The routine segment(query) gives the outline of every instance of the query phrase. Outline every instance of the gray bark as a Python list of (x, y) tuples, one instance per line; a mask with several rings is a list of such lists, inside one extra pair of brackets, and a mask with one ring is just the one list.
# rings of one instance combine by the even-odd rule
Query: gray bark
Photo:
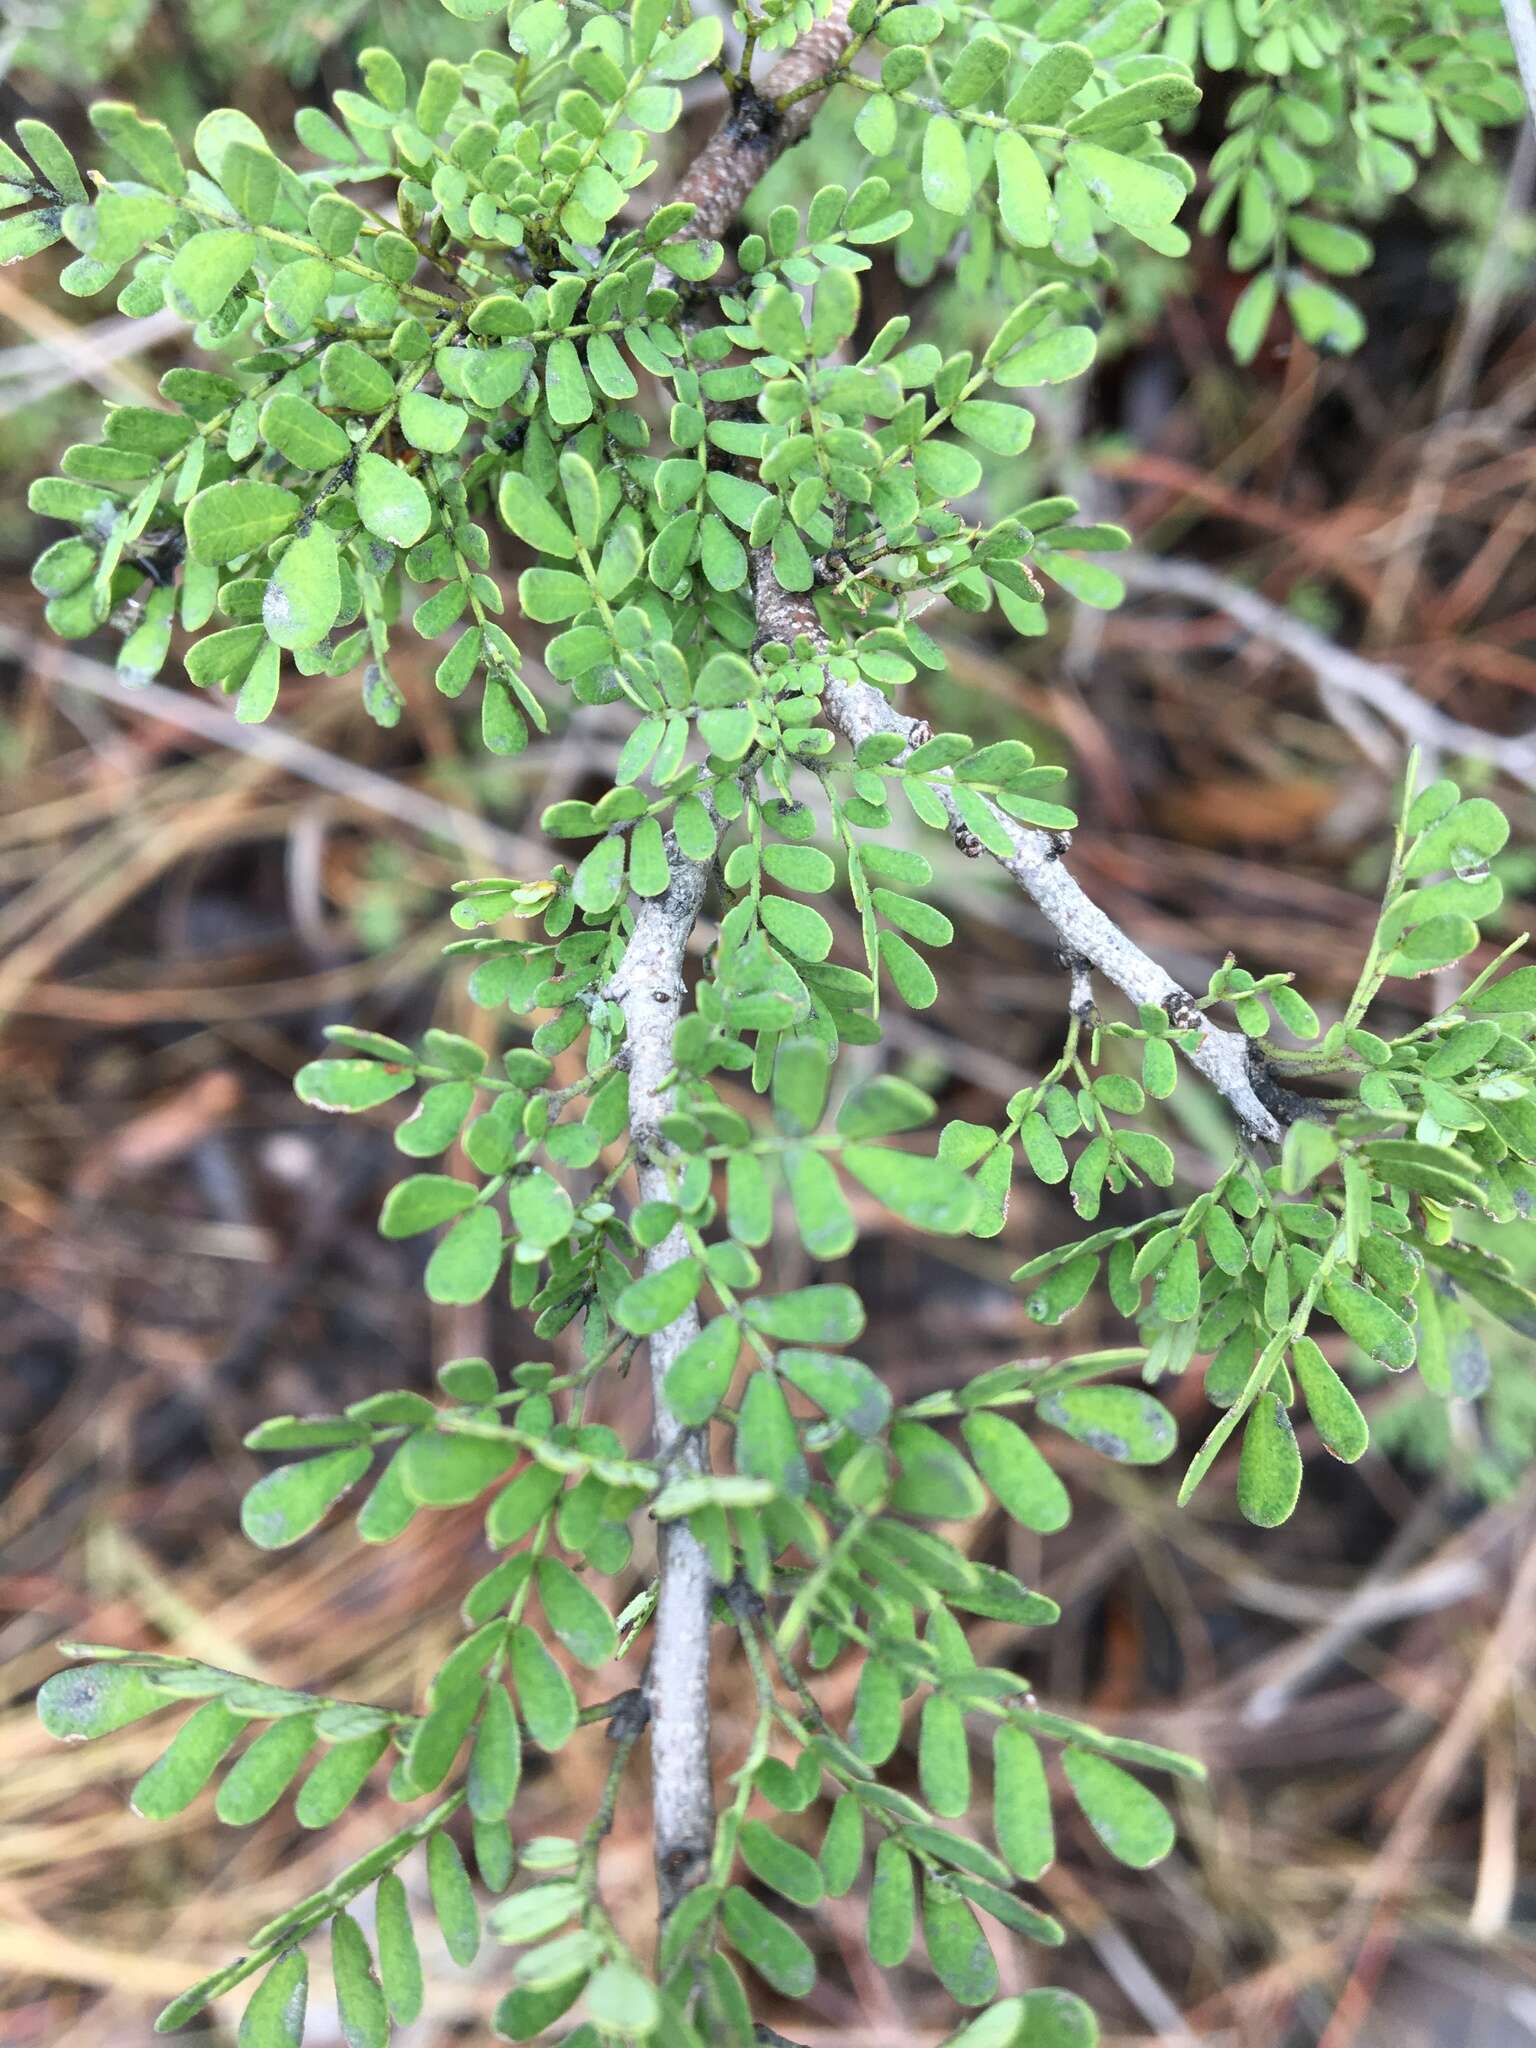
[[(1255, 1090), (1249, 1042), (1242, 1034), (1218, 1029), (1200, 1013), (1182, 1008), (1188, 994), (1090, 899), (1067, 870), (1056, 835), (1019, 824), (994, 808), (993, 814), (1012, 845), (1008, 856), (993, 856), (1032, 899), (1054, 929), (1066, 954), (1085, 961), (1137, 1003), (1158, 1004), (1201, 1032), (1191, 1061), (1227, 1100), (1250, 1135), (1274, 1141), (1284, 1136), (1280, 1123)], [(915, 745), (919, 722), (901, 714), (873, 684), (844, 682), (825, 669), (822, 700), (828, 723), (854, 747), (875, 732), (894, 732)], [(752, 558), (753, 589), (760, 636), (789, 644), (803, 635), (821, 655), (828, 642), (809, 596), (785, 592), (777, 581), (766, 549)], [(963, 834), (961, 817), (937, 783), (953, 825)]]
[[(655, 1861), (663, 1920), (707, 1872), (713, 1841), (713, 1796), (710, 1753), (709, 1635), (712, 1580), (706, 1555), (682, 1520), (661, 1528), (658, 1597), (648, 1678), (653, 1787)], [(630, 1090), (630, 1128), (636, 1152), (640, 1200), (669, 1200), (668, 1161), (673, 1155), (659, 1128), (672, 1096), (665, 1084), (673, 1064), (673, 1034), (684, 993), (683, 964), (707, 880), (707, 867), (683, 858), (670, 834), (665, 845), (672, 879), (665, 895), (640, 903), (631, 940), (608, 992), (624, 1011)], [(662, 1396), (665, 1375), (678, 1355), (699, 1331), (697, 1311), (693, 1307), (648, 1340), (657, 1458), (670, 1474), (707, 1469), (701, 1433), (682, 1429)], [(645, 1273), (661, 1270), (689, 1254), (682, 1229), (675, 1229), (645, 1254)]]

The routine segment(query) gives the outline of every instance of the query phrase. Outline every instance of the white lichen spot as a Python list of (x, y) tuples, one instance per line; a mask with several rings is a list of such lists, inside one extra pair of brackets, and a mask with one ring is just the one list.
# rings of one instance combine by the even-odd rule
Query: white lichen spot
[(264, 626), (269, 637), (280, 642), (293, 623), (292, 605), (278, 578), (274, 577), (267, 582), (263, 595), (262, 614)]

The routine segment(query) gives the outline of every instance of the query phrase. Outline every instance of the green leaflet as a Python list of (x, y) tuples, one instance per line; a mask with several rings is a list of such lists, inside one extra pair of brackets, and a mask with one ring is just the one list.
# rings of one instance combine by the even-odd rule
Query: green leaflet
[(1260, 1527), (1275, 1527), (1287, 1520), (1299, 1496), (1302, 1474), (1301, 1459), (1289, 1414), (1276, 1393), (1260, 1393), (1245, 1423), (1236, 1494), (1244, 1515)]
[(882, 1147), (850, 1143), (843, 1150), (843, 1163), (850, 1174), (894, 1212), (921, 1229), (943, 1235), (962, 1235), (969, 1229), (976, 1207), (975, 1190), (962, 1174), (942, 1160), (928, 1159)]
[(189, 320), (200, 321), (218, 311), (248, 269), (258, 247), (255, 236), (236, 230), (215, 229), (201, 232), (182, 245), (172, 262), (166, 283), (171, 304)]
[(1065, 159), (1089, 193), (1117, 223), (1140, 237), (1167, 226), (1184, 201), (1184, 188), (1180, 181), (1164, 170), (1091, 142), (1075, 141), (1067, 144)]
[(537, 1885), (508, 1899), (492, 1910), (488, 1927), (496, 1939), (508, 1943), (523, 1943), (536, 1941), (564, 1926), (578, 1913), (581, 1901), (580, 1888), (568, 1880), (561, 1879)]
[(944, 1987), (959, 2005), (982, 2005), (995, 1995), (998, 1985), (996, 1963), (971, 1905), (953, 1884), (930, 1875), (923, 1885), (923, 1929), (930, 1962)]
[(540, 1558), (536, 1570), (540, 1600), (551, 1629), (570, 1654), (589, 1667), (596, 1669), (613, 1657), (616, 1646), (616, 1633), (611, 1615), (596, 1594), (558, 1559)]
[(829, 1416), (859, 1436), (873, 1436), (883, 1427), (891, 1408), (890, 1394), (876, 1374), (859, 1361), (842, 1355), (788, 1347), (777, 1354), (778, 1371)]
[(836, 1801), (821, 1844), (820, 1861), (826, 1892), (834, 1898), (845, 1896), (857, 1881), (863, 1858), (863, 1819), (859, 1802), (852, 1793), (840, 1795)]
[(1305, 1336), (1297, 1340), (1291, 1350), (1291, 1362), (1313, 1423), (1328, 1451), (1345, 1462), (1354, 1462), (1368, 1446), (1369, 1434), (1365, 1418), (1357, 1402), (1315, 1342)]
[(807, 1908), (814, 1907), (823, 1897), (823, 1875), (814, 1858), (760, 1821), (750, 1820), (743, 1825), (738, 1840), (739, 1853), (753, 1874), (794, 1904)]
[(130, 1796), (134, 1810), (149, 1820), (168, 1819), (184, 1810), (207, 1784), (217, 1766), (244, 1730), (247, 1723), (221, 1700), (213, 1698), (197, 1709), (178, 1731), (169, 1748), (139, 1779)]
[(358, 457), (354, 486), (358, 515), (368, 532), (395, 547), (409, 547), (422, 538), (432, 521), (431, 501), (418, 476), (394, 462), (370, 451)]
[(319, 409), (311, 400), (295, 392), (278, 392), (266, 402), (260, 417), (260, 432), (292, 465), (313, 472), (340, 464), (350, 452), (351, 443), (342, 426)]
[(349, 2044), (357, 2043), (357, 2048), (386, 2048), (390, 2033), (389, 2010), (365, 1937), (356, 1922), (344, 1911), (335, 1915), (331, 1928), (331, 1951), (332, 1971), (343, 2029)]
[(1413, 1363), (1415, 1344), (1412, 1327), (1386, 1301), (1353, 1281), (1341, 1279), (1331, 1281), (1323, 1290), (1322, 1301), (1328, 1312), (1361, 1348), (1392, 1370), (1403, 1370)]
[(481, 1937), (481, 1919), (469, 1875), (456, 1843), (445, 1831), (432, 1834), (427, 1846), (427, 1870), (432, 1907), (451, 1958), (461, 1968), (468, 1967), (478, 1953)]
[(980, 1475), (1007, 1511), (1025, 1527), (1048, 1534), (1065, 1526), (1070, 1516), (1070, 1503), (1063, 1484), (1024, 1430), (1006, 1417), (981, 1409), (966, 1414), (960, 1426)]
[(951, 2038), (945, 2048), (1016, 2048), (1016, 2044), (1027, 2043), (1029, 2048), (1097, 2048), (1099, 2028), (1091, 2009), (1073, 1993), (1047, 1988), (1004, 2000)]
[(660, 2003), (656, 1988), (627, 1961), (613, 1960), (603, 1965), (587, 1983), (586, 2004), (589, 2016), (604, 2035), (647, 2040), (656, 2033), (662, 2018)]
[(862, 1333), (865, 1318), (861, 1302), (851, 1288), (837, 1283), (811, 1286), (753, 1300), (745, 1304), (746, 1320), (768, 1336), (796, 1344), (821, 1344), (851, 1342)]
[(220, 1820), (232, 1826), (251, 1825), (275, 1807), (316, 1741), (313, 1714), (292, 1714), (274, 1722), (245, 1749), (222, 1781), (214, 1806)]
[(993, 1821), (998, 1846), (1010, 1868), (1020, 1877), (1033, 1882), (1055, 1861), (1055, 1840), (1049, 1790), (1039, 1746), (1025, 1730), (1004, 1722), (994, 1734)]
[(524, 1623), (510, 1631), (510, 1667), (520, 1709), (531, 1735), (545, 1750), (561, 1749), (576, 1727), (577, 1704), (566, 1676), (537, 1635)]
[(679, 1421), (694, 1427), (706, 1421), (724, 1396), (733, 1373), (741, 1342), (737, 1326), (727, 1317), (717, 1317), (681, 1351), (669, 1369), (664, 1387), (666, 1402)]
[(308, 1996), (308, 1960), (302, 1950), (293, 1947), (275, 1961), (248, 2002), (238, 2031), (238, 2048), (302, 2048)]
[(1173, 1822), (1160, 1801), (1119, 1765), (1092, 1751), (1070, 1747), (1063, 1752), (1062, 1765), (1076, 1799), (1105, 1848), (1119, 1860), (1139, 1869), (1157, 1862), (1170, 1851), (1174, 1838)]
[(131, 1664), (91, 1663), (69, 1667), (46, 1680), (38, 1695), (39, 1718), (48, 1733), (67, 1742), (99, 1738), (163, 1708), (172, 1696), (154, 1686), (145, 1670)]
[(424, 1979), (403, 1880), (392, 1872), (380, 1879), (376, 1897), (375, 1927), (380, 1981), (391, 2018), (398, 2025), (409, 2025), (419, 2014), (423, 2003)]
[(186, 531), (189, 550), (196, 560), (217, 566), (230, 563), (265, 546), (286, 530), (300, 514), (300, 499), (292, 492), (272, 484), (241, 478), (214, 485), (194, 496), (186, 510)]
[(905, 1961), (915, 1934), (915, 1890), (912, 1859), (896, 1839), (886, 1836), (877, 1847), (868, 1908), (868, 1941), (871, 1958), (883, 1968), (893, 1968)]
[(1157, 1463), (1168, 1457), (1176, 1446), (1176, 1430), (1171, 1416), (1160, 1402), (1136, 1388), (1105, 1385), (1071, 1387), (1045, 1397), (1039, 1404), (1040, 1417), (1111, 1459), (1136, 1464)]
[(498, 1820), (510, 1810), (521, 1778), (521, 1733), (506, 1687), (493, 1682), (486, 1691), (470, 1761), (467, 1784), (469, 1808), (478, 1821)]
[(964, 134), (958, 123), (946, 115), (934, 115), (928, 122), (924, 135), (922, 162), (923, 193), (929, 204), (945, 214), (962, 215), (970, 202), (972, 189), (966, 154)]
[(316, 1526), (330, 1508), (372, 1464), (372, 1449), (361, 1446), (334, 1450), (296, 1464), (279, 1467), (256, 1482), (242, 1502), (241, 1523), (248, 1538), (262, 1548), (275, 1549), (298, 1540)]
[(355, 343), (343, 340), (332, 344), (321, 358), (323, 387), (331, 403), (348, 410), (367, 413), (377, 413), (390, 403), (394, 395), (394, 382), (388, 369)]
[(389, 1744), (389, 1730), (385, 1729), (334, 1744), (312, 1768), (295, 1801), (295, 1817), (305, 1827), (325, 1827), (338, 1818), (358, 1793)]
[(466, 1504), (478, 1498), (485, 1489), (520, 1460), (521, 1452), (514, 1444), (430, 1428), (417, 1430), (408, 1437), (400, 1453), (400, 1482), (407, 1496), (419, 1505), (441, 1508)]
[(399, 416), (402, 433), (412, 446), (427, 453), (443, 455), (451, 453), (461, 440), (468, 425), (468, 415), (463, 409), (418, 390), (407, 393), (401, 402)]
[(900, 1678), (894, 1667), (877, 1656), (865, 1658), (857, 1682), (853, 1715), (849, 1730), (849, 1739), (856, 1751), (869, 1763), (877, 1766), (888, 1760), (900, 1740), (902, 1716), (902, 1692)]
[(672, 1324), (690, 1307), (702, 1284), (704, 1270), (695, 1258), (683, 1258), (647, 1274), (624, 1289), (615, 1306), (615, 1315), (623, 1326), (638, 1335), (651, 1334)]
[(985, 1494), (960, 1452), (933, 1428), (920, 1422), (898, 1421), (890, 1430), (890, 1442), (900, 1475), (890, 1497), (893, 1506), (915, 1515), (940, 1520), (963, 1519), (980, 1512), (985, 1505)]
[(336, 540), (328, 527), (317, 522), (285, 548), (263, 596), (263, 620), (270, 639), (282, 648), (313, 647), (331, 631), (341, 607), (341, 586)]
[(572, 341), (561, 339), (551, 343), (546, 360), (544, 374), (544, 394), (551, 418), (559, 425), (567, 427), (581, 424), (592, 415), (593, 401), (579, 356)]
[(564, 559), (573, 558), (576, 548), (575, 539), (565, 521), (526, 475), (509, 469), (503, 474), (499, 492), (499, 509), (504, 522), (513, 533), (539, 551)]
[(776, 1491), (792, 1496), (803, 1495), (809, 1486), (809, 1474), (795, 1425), (777, 1376), (759, 1368), (750, 1378), (742, 1400), (737, 1430), (737, 1460), (744, 1473), (771, 1483)]
[(503, 1257), (503, 1232), (500, 1220), (490, 1206), (479, 1206), (459, 1217), (436, 1247), (426, 1269), (425, 1286), (429, 1298), (442, 1305), (470, 1304), (483, 1298), (496, 1279)]
[(1050, 186), (1038, 156), (1026, 138), (1009, 130), (997, 136), (996, 159), (1000, 211), (1005, 229), (1015, 241), (1028, 248), (1042, 247), (1049, 243), (1055, 209)]
[(733, 1886), (726, 1890), (721, 1905), (722, 1926), (741, 1955), (765, 1981), (786, 1997), (805, 1997), (815, 1984), (816, 1970), (813, 1955), (798, 1934), (741, 1887)]
[(580, 1995), (587, 1981), (586, 1972), (579, 1970), (563, 1981), (539, 1990), (518, 1986), (497, 2005), (494, 2022), (497, 2033), (515, 2042), (535, 2041), (542, 2036), (546, 2028), (565, 2014)]
[(963, 1713), (956, 1701), (942, 1693), (932, 1693), (924, 1704), (920, 1721), (919, 1774), (925, 1801), (933, 1812), (949, 1818), (961, 1818), (969, 1808), (971, 1796), (970, 1762)]

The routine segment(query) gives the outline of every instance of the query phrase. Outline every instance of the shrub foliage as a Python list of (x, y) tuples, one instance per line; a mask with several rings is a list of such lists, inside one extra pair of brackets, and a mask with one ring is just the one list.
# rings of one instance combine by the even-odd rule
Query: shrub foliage
[[(204, 363), (166, 372), (160, 406), (118, 405), (30, 496), (65, 531), (35, 565), (51, 627), (73, 638), (118, 626), (126, 686), (178, 659), (249, 722), (273, 713), (283, 674), (360, 678), (374, 719), (403, 715), (390, 663), (403, 634), (439, 644), (437, 689), (477, 701), (485, 748), (509, 757), (598, 706), (626, 721), (607, 791), (543, 813), (565, 854), (543, 875), (464, 882), (451, 911), (473, 998), (503, 1022), (498, 1054), (439, 1029), (413, 1044), (348, 1026), (297, 1080), (317, 1112), (403, 1110), (385, 1236), (432, 1236), (427, 1295), (465, 1305), (499, 1289), (526, 1321), (532, 1357), (448, 1363), (436, 1394), (379, 1391), (338, 1415), (270, 1420), (250, 1440), (277, 1461), (244, 1500), (244, 1531), (266, 1550), (299, 1541), (350, 1493), (363, 1543), (390, 1543), (420, 1514), (483, 1501), (491, 1567), (464, 1595), (462, 1636), (415, 1711), (326, 1698), (171, 1657), (89, 1648), (42, 1691), (46, 1726), (71, 1739), (193, 1704), (133, 1800), (153, 1820), (179, 1813), (215, 1779), (218, 1818), (250, 1825), (290, 1791), (301, 1825), (325, 1827), (376, 1777), (410, 1817), (161, 2015), (167, 2030), (249, 1980), (241, 2048), (298, 2048), (313, 1937), (324, 1931), (347, 2039), (380, 2044), (423, 2000), (405, 1861), (417, 1854), (448, 1953), (468, 1965), (486, 1934), (513, 1949), (496, 2028), (519, 2042), (580, 2014), (571, 2042), (750, 2043), (754, 2000), (803, 2001), (818, 1971), (805, 1915), (870, 1868), (868, 1948), (893, 1970), (915, 1945), (967, 2019), (953, 2048), (1073, 2048), (1096, 2038), (1088, 2008), (1055, 1990), (1002, 1999), (984, 1923), (1049, 1947), (1063, 1929), (1023, 1892), (1053, 1861), (1056, 1806), (1073, 1801), (1111, 1856), (1140, 1869), (1168, 1853), (1175, 1824), (1149, 1781), (1198, 1777), (1197, 1763), (1043, 1709), (1016, 1671), (977, 1664), (971, 1619), (1047, 1627), (1054, 1603), (942, 1533), (997, 1504), (1028, 1531), (1060, 1531), (1072, 1508), (1051, 1456), (1063, 1437), (1132, 1466), (1170, 1459), (1178, 1432), (1156, 1389), (1198, 1364), (1215, 1417), (1181, 1485), (1229, 1485), (1252, 1522), (1282, 1524), (1304, 1480), (1293, 1417), (1344, 1461), (1367, 1449), (1352, 1354), (1448, 1396), (1473, 1392), (1484, 1317), (1536, 1334), (1536, 1302), (1492, 1244), (1533, 1200), (1536, 967), (1486, 966), (1426, 1022), (1400, 1029), (1390, 983), (1454, 970), (1500, 907), (1505, 819), (1490, 799), (1408, 774), (1381, 915), (1351, 1002), (1325, 1026), (1286, 973), (1257, 978), (1229, 958), (1198, 991), (1178, 988), (1071, 881), (1062, 775), (1022, 743), (934, 730), (898, 707), (945, 658), (924, 616), (937, 601), (1039, 635), (1052, 591), (1111, 606), (1121, 533), (1049, 494), (991, 520), (986, 483), (1031, 446), (1030, 393), (1088, 371), (1102, 295), (1127, 249), (1182, 255), (1192, 173), (1176, 147), (1208, 74), (1242, 73), (1202, 218), (1251, 278), (1232, 321), (1240, 359), (1282, 318), (1313, 342), (1352, 347), (1359, 318), (1337, 284), (1370, 258), (1354, 220), (1404, 188), (1441, 135), (1466, 155), (1520, 107), (1494, 9), (1474, 3), (1118, 0), (758, 5), (723, 55), (721, 21), (675, 2), (448, 4), (486, 27), (482, 52), (410, 75), (386, 48), (285, 146), (227, 108), (200, 123), (188, 158), (165, 127), (116, 102), (91, 112), (114, 175), (89, 182), (41, 121), (0, 150), (8, 259), (68, 241), (67, 290), (186, 317)], [(1019, 1175), (1061, 1190), (1062, 1240), (1016, 1273), (1026, 1316), (1053, 1328), (1101, 1284), (1136, 1338), (1126, 1349), (1009, 1363), (901, 1406), (859, 1351), (865, 1308), (842, 1279), (775, 1290), (762, 1261), (779, 1234), (823, 1265), (851, 1252), (866, 1198), (918, 1233), (996, 1236)], [(989, 1126), (953, 1121), (898, 1073), (841, 1054), (880, 1043), (882, 1004), (930, 1005), (952, 935), (922, 843), (936, 833), (1000, 862), (1056, 926), (1069, 981), (1061, 1055)], [(602, 1905), (599, 1848), (649, 1719), (664, 1927), (657, 1959), (632, 1954)], [(1001, 309), (972, 347), (867, 314), (862, 278), (877, 261), (917, 284), (958, 258)], [(513, 1824), (524, 1754), (608, 1741), (607, 1791), (581, 1839), (528, 1838)], [(866, 171), (733, 225), (736, 208), (831, 86), (822, 120)], [(717, 1799), (706, 1723), (711, 1619), (749, 1665), (758, 1713)], [(1181, 1183), (1162, 1104), (1210, 1086), (1234, 1113), (1230, 1154), (1194, 1189)], [(658, 167), (688, 85), (715, 71), (732, 104), (724, 129), (681, 181)], [(626, 1443), (585, 1404), (645, 1346), (656, 1390), (655, 1438)], [(830, 1726), (808, 1681), (845, 1658), (860, 1664), (852, 1722)], [(827, 895), (853, 906), (862, 950), (836, 961)], [(614, 1696), (592, 1674), (649, 1651), (647, 1679)], [(889, 1781), (912, 1702), (917, 1789)], [(597, 1586), (640, 1585), (616, 1615)]]

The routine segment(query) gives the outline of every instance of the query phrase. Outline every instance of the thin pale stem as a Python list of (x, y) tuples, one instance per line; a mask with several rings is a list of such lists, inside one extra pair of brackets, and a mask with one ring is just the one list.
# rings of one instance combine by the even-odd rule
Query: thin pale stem
[[(1009, 853), (993, 856), (1034, 901), (1058, 935), (1065, 952), (1101, 973), (1134, 1001), (1167, 1009), (1178, 1025), (1200, 1033), (1191, 1060), (1227, 1100), (1250, 1136), (1276, 1141), (1283, 1135), (1281, 1123), (1257, 1092), (1249, 1042), (1239, 1033), (1221, 1030), (1207, 1022), (1175, 979), (1136, 945), (1085, 893), (1063, 863), (1060, 841), (1051, 833), (1022, 825), (993, 808), (994, 819), (1009, 841)], [(897, 733), (912, 746), (917, 742), (919, 722), (900, 714), (873, 684), (842, 681), (824, 665), (822, 699), (826, 721), (854, 747), (875, 732)], [(777, 580), (767, 549), (752, 556), (752, 582), (760, 637), (791, 645), (803, 635), (824, 663), (829, 641), (809, 596), (785, 592)], [(957, 832), (970, 842), (957, 809), (938, 780), (934, 785)]]
[[(682, 1520), (660, 1530), (659, 1586), (648, 1685), (651, 1726), (655, 1860), (663, 1920), (707, 1873), (713, 1838), (709, 1700), (709, 1632), (713, 1581), (705, 1552)], [(630, 1087), (630, 1125), (641, 1201), (667, 1201), (672, 1193), (670, 1170), (675, 1154), (660, 1130), (670, 1102), (674, 1031), (684, 993), (683, 962), (703, 898), (707, 868), (683, 857), (669, 834), (666, 849), (671, 879), (665, 894), (639, 904), (631, 939), (608, 992), (624, 1011)], [(662, 1391), (668, 1370), (699, 1329), (697, 1310), (691, 1306), (649, 1340), (656, 1455), (671, 1474), (708, 1468), (702, 1434), (684, 1429), (671, 1414)], [(691, 1254), (687, 1236), (680, 1225), (645, 1253), (645, 1273), (662, 1271)]]

